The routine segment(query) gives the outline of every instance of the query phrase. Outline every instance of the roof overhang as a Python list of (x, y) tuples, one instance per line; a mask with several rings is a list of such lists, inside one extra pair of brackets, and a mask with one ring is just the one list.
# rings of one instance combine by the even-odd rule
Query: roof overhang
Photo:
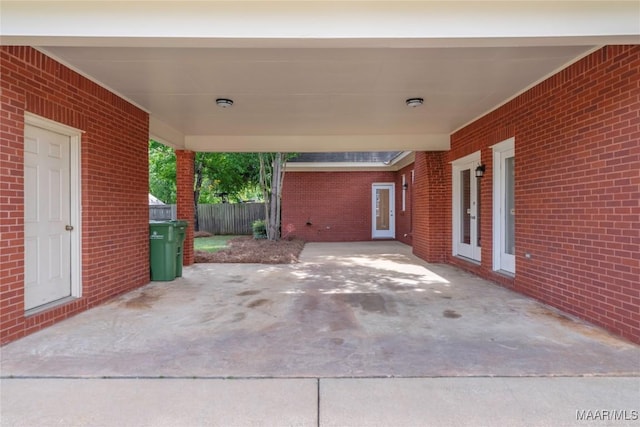
[[(448, 150), (449, 134), (602, 45), (640, 43), (640, 1), (345, 1), (99, 1), (57, 1), (3, 0), (0, 4), (0, 33), (2, 45), (31, 45), (150, 113), (150, 137), (172, 147), (197, 151), (344, 151), (387, 150), (391, 151)], [(264, 94), (257, 87), (243, 94), (240, 83), (263, 83), (242, 71), (260, 66), (267, 70), (277, 61), (283, 62), (282, 81), (264, 81)], [(335, 79), (320, 88), (292, 80), (304, 75), (305, 68), (318, 70), (315, 64), (327, 65)], [(213, 98), (225, 91), (252, 102), (238, 102), (224, 117), (210, 105)], [(425, 105), (410, 118), (401, 111), (405, 97), (420, 95), (426, 92)], [(353, 78), (370, 63), (378, 67), (361, 79)], [(448, 58), (456, 57), (448, 66), (436, 71), (430, 66)], [(234, 57), (238, 67), (225, 72), (227, 54)], [(212, 71), (202, 71), (207, 63), (194, 62), (205, 52)], [(347, 71), (330, 66), (343, 63), (345, 57), (351, 62)], [(169, 87), (185, 79), (191, 88)], [(348, 81), (333, 93), (330, 83)], [(467, 85), (483, 72), (486, 79)], [(276, 115), (282, 105), (289, 116)], [(488, 63), (485, 53), (495, 61), (495, 69)], [(367, 87), (379, 87), (376, 92), (365, 93)], [(255, 61), (256, 53), (269, 52)], [(504, 64), (504, 75), (495, 72)], [(433, 93), (444, 89), (439, 99)], [(450, 71), (464, 69), (459, 75)]]
[(383, 162), (288, 162), (286, 165), (286, 172), (351, 172), (358, 171), (362, 172), (377, 171), (386, 171), (395, 172), (411, 164), (415, 161), (415, 152), (411, 151), (404, 151), (387, 163)]

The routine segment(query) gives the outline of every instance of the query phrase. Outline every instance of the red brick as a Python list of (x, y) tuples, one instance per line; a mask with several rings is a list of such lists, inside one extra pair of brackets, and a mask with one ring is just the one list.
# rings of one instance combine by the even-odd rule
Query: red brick
[[(2, 94), (0, 98), (0, 143), (0, 235), (4, 236), (0, 264), (2, 317), (0, 321), (0, 343), (6, 343), (84, 310), (89, 307), (90, 300), (97, 303), (147, 283), (149, 279), (148, 250), (148, 114), (30, 47), (2, 46), (0, 50), (0, 87)], [(24, 316), (23, 289), (24, 285), (23, 240), (23, 140), (25, 111), (83, 130), (81, 139), (82, 207), (82, 276), (83, 294), (82, 298), (28, 318)], [(11, 305), (6, 311), (5, 304)]]
[[(636, 342), (640, 342), (640, 326), (636, 320), (640, 309), (637, 304), (630, 304), (628, 295), (636, 295), (640, 284), (640, 241), (637, 237), (640, 224), (638, 137), (632, 140), (628, 137), (635, 134), (640, 113), (640, 46), (609, 46), (589, 55), (452, 135), (447, 163), (481, 149), (484, 164), (490, 166), (492, 145), (515, 135), (516, 169), (516, 255), (517, 273), (514, 280), (505, 280), (492, 272), (492, 216), (491, 187), (492, 171), (488, 168), (482, 181), (482, 264), (478, 267), (451, 257), (451, 238), (447, 238), (444, 254), (448, 261), (595, 323)], [(590, 287), (595, 279), (608, 289), (600, 292), (607, 296), (605, 305), (592, 298)], [(444, 226), (450, 236), (451, 206), (447, 203)], [(446, 201), (451, 201), (451, 187), (448, 183)], [(524, 259), (525, 251), (534, 254), (532, 259)]]

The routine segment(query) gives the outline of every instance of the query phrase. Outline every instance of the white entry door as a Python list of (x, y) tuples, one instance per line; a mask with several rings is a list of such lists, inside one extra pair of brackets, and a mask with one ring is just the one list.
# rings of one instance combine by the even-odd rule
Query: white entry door
[(70, 137), (34, 126), (25, 125), (24, 153), (24, 200), (25, 240), (25, 311), (66, 297), (71, 296), (71, 233), (70, 164), (71, 148)]
[(480, 160), (479, 152), (452, 163), (453, 177), (453, 254), (477, 261), (481, 261), (480, 204), (480, 188), (478, 180), (475, 176), (475, 169), (478, 165)]
[(395, 238), (395, 227), (394, 210), (395, 200), (393, 183), (372, 184), (372, 238)]

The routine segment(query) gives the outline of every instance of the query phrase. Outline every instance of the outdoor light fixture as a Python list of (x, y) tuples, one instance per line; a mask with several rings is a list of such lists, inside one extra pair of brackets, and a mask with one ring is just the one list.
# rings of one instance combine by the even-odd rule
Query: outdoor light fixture
[(403, 190), (407, 190), (408, 188), (408, 183), (404, 183), (402, 186)]
[(475, 174), (476, 178), (480, 178), (483, 177), (485, 171), (485, 167), (486, 168), (484, 164), (480, 164), (475, 170)]
[(423, 104), (424, 100), (423, 98), (410, 98), (406, 100), (406, 105), (413, 108), (420, 106)]
[(232, 106), (234, 102), (232, 101), (234, 100), (223, 98), (219, 98), (215, 101), (218, 106), (222, 108), (228, 108)]

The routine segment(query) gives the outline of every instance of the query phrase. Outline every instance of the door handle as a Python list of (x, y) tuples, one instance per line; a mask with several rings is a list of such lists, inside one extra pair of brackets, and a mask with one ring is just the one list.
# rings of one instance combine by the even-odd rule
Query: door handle
[(75, 228), (71, 225), (66, 225), (65, 228), (66, 231), (71, 231)]

